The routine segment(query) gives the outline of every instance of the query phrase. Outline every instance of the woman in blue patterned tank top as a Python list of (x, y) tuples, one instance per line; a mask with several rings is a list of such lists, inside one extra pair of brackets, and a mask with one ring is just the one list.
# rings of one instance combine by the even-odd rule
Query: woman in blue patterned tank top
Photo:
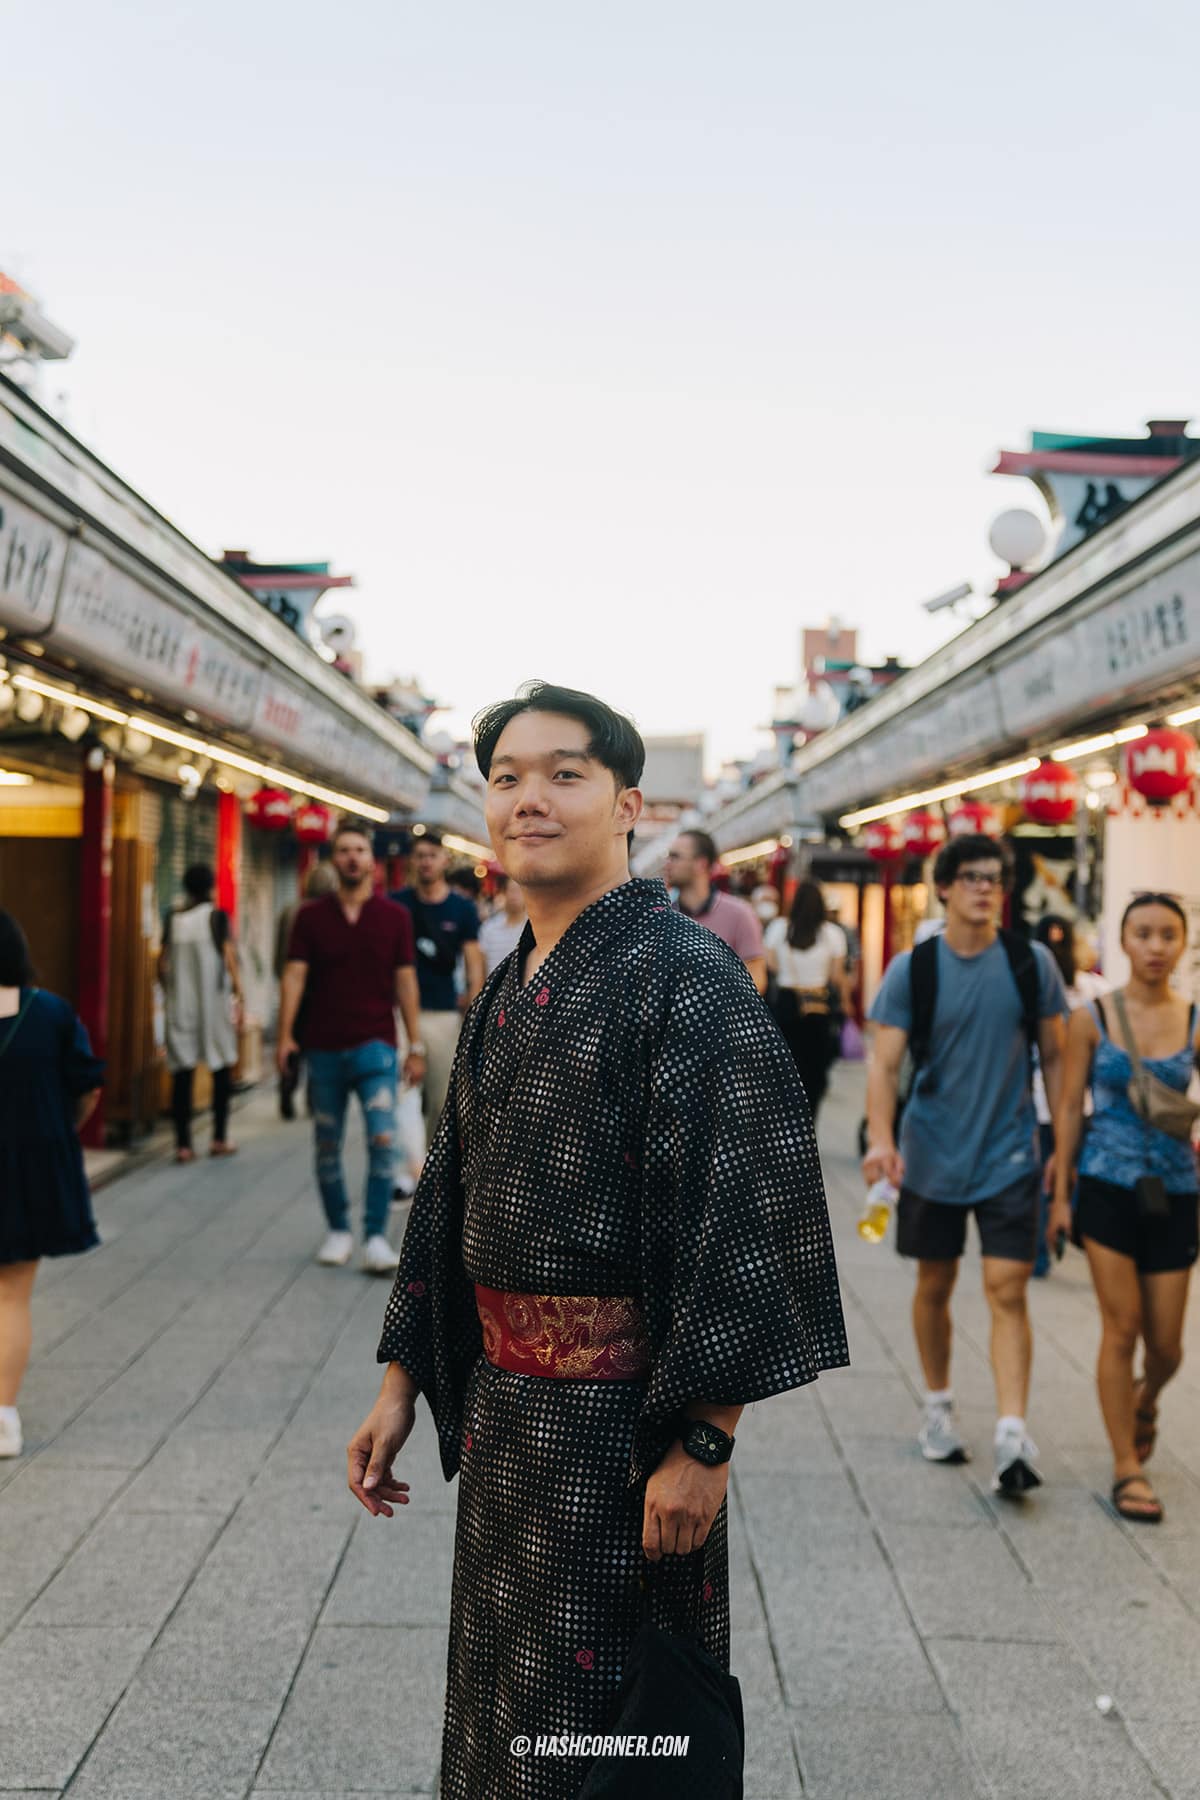
[[(1142, 1468), (1155, 1446), (1159, 1393), (1181, 1365), (1184, 1319), (1191, 1269), (1198, 1255), (1198, 1182), (1194, 1147), (1141, 1118), (1130, 1097), (1135, 1075), (1125, 1024), (1146, 1073), (1182, 1095), (1188, 1088), (1196, 1056), (1196, 1010), (1171, 990), (1170, 982), (1187, 943), (1187, 920), (1175, 897), (1148, 893), (1131, 901), (1122, 918), (1121, 942), (1130, 962), (1130, 979), (1120, 992), (1078, 1011), (1070, 1021), (1062, 1100), (1057, 1125), (1056, 1191), (1048, 1222), (1048, 1242), (1067, 1232), (1085, 1249), (1102, 1314), (1103, 1329), (1097, 1374), (1100, 1404), (1114, 1457), (1113, 1506), (1126, 1519), (1157, 1524), (1165, 1514)], [(1070, 1193), (1089, 1080), (1095, 1101), (1079, 1160), (1078, 1203), (1072, 1220)], [(1134, 1364), (1139, 1338), (1143, 1347), (1142, 1374), (1135, 1381)]]

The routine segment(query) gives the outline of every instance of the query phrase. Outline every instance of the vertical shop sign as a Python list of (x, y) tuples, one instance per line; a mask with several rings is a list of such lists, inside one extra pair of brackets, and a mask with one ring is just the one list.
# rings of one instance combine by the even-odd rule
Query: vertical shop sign
[(51, 624), (65, 560), (68, 540), (64, 531), (30, 507), (0, 489), (0, 622), (9, 629), (26, 633), (41, 633)]

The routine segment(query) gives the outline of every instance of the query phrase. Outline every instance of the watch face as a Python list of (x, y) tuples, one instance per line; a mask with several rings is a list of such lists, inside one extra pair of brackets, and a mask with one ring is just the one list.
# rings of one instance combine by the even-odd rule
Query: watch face
[(718, 1429), (701, 1420), (691, 1425), (684, 1440), (686, 1451), (696, 1459), (709, 1466), (716, 1466), (726, 1459), (728, 1442), (726, 1435)]

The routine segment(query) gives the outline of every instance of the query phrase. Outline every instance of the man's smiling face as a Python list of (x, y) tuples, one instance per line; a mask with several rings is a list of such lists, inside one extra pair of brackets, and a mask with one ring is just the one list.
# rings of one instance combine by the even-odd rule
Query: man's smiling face
[(582, 722), (559, 714), (531, 710), (517, 714), (505, 728), (495, 746), (488, 778), (486, 818), (494, 850), (506, 873), (525, 889), (581, 886), (600, 879), (622, 859), (625, 840), (641, 808), (638, 790), (621, 788), (612, 772), (589, 753), (589, 731)]

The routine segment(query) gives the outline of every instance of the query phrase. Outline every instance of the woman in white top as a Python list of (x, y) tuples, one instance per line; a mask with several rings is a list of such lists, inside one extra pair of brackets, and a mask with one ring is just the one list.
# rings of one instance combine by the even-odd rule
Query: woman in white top
[(847, 944), (843, 930), (828, 919), (822, 891), (816, 882), (806, 878), (797, 885), (788, 919), (778, 918), (767, 927), (765, 941), (768, 970), (776, 982), (776, 1019), (792, 1054), (815, 1121), (827, 1085), (829, 1069), (836, 1055), (835, 1008), (847, 1013), (850, 1003), (846, 964)]
[(227, 1125), (233, 1069), (238, 1053), (236, 1016), (242, 1005), (240, 973), (226, 914), (212, 905), (213, 871), (205, 864), (189, 866), (184, 877), (185, 905), (167, 915), (159, 973), (165, 996), (167, 1060), (173, 1075), (173, 1112), (177, 1143), (176, 1161), (189, 1162), (194, 1159), (191, 1137), (193, 1075), (197, 1063), (206, 1065), (213, 1077), (213, 1133), (211, 1155), (232, 1155), (235, 1147), (227, 1140)]

